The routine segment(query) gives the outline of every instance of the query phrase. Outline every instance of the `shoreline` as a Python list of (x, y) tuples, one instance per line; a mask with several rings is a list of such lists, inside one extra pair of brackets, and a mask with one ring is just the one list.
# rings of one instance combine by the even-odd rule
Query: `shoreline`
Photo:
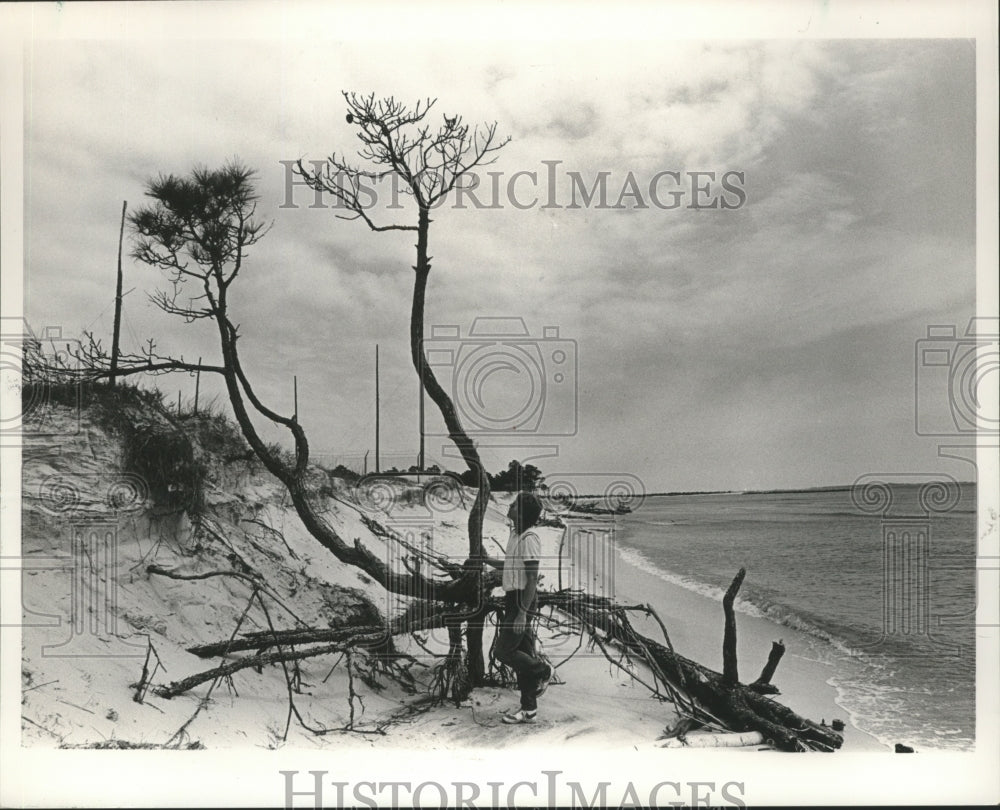
[[(817, 641), (803, 632), (768, 619), (737, 612), (737, 650), (741, 681), (746, 683), (755, 679), (766, 661), (773, 641), (783, 640), (787, 649), (772, 680), (781, 692), (773, 697), (799, 714), (815, 722), (825, 721), (829, 726), (834, 718), (845, 721), (843, 752), (893, 751), (890, 747), (857, 725), (855, 716), (840, 704), (841, 692), (833, 682), (838, 674), (834, 666), (811, 657), (812, 647)], [(651, 603), (666, 626), (674, 649), (680, 654), (716, 671), (722, 671), (722, 646), (724, 619), (721, 602), (686, 588), (642, 568), (624, 557), (621, 548), (614, 547), (613, 595), (621, 601)], [(662, 632), (654, 620), (635, 617), (636, 628), (652, 638), (662, 638)]]

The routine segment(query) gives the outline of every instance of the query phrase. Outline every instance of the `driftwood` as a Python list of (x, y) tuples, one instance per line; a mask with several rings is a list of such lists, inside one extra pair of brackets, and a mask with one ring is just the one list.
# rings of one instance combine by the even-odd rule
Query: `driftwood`
[(723, 654), (723, 679), (726, 684), (733, 685), (739, 683), (736, 642), (736, 629), (735, 614), (733, 606), (734, 600), (746, 574), (746, 569), (741, 567), (723, 598), (723, 607), (725, 620), (724, 627)]
[[(782, 750), (789, 751), (817, 750), (830, 751), (841, 748), (843, 737), (830, 729), (803, 718), (790, 709), (738, 683), (728, 683), (724, 676), (676, 653), (652, 639), (640, 636), (631, 627), (622, 607), (613, 608), (609, 600), (584, 594), (566, 592), (562, 594), (540, 595), (540, 604), (551, 604), (595, 627), (603, 627), (608, 640), (641, 657), (647, 650), (660, 670), (673, 684), (683, 684), (687, 694), (712, 715), (723, 721), (731, 731), (759, 731), (767, 742)], [(638, 635), (642, 640), (642, 646), (629, 639)]]
[[(784, 641), (780, 640), (772, 642), (772, 646), (768, 659), (757, 680), (750, 684), (749, 687), (760, 694), (779, 694), (779, 689), (770, 682), (785, 651)], [(838, 729), (835, 721), (833, 728), (837, 731), (842, 730), (843, 726)]]
[[(551, 607), (581, 623), (595, 643), (612, 662), (628, 669), (629, 665), (614, 660), (609, 648), (618, 648), (630, 662), (640, 661), (653, 671), (653, 684), (642, 681), (654, 695), (673, 702), (682, 716), (692, 717), (705, 725), (723, 727), (732, 732), (759, 732), (763, 741), (783, 751), (832, 750), (842, 747), (843, 737), (831, 729), (801, 717), (792, 710), (735, 681), (735, 617), (729, 618), (733, 600), (728, 601), (724, 649), (731, 652), (730, 678), (675, 653), (665, 635), (666, 646), (637, 632), (629, 620), (630, 611), (650, 615), (663, 625), (648, 605), (624, 606), (609, 599), (576, 591), (539, 592), (539, 607)], [(208, 681), (249, 668), (343, 652), (357, 647), (372, 649), (382, 647), (393, 635), (448, 626), (463, 612), (460, 605), (416, 602), (412, 609), (387, 625), (364, 625), (352, 627), (316, 628), (249, 633), (222, 643), (196, 646), (189, 651), (205, 657), (246, 650), (257, 652), (155, 690), (159, 696), (170, 698)], [(500, 600), (491, 597), (481, 608), (487, 614), (501, 609)], [(772, 673), (779, 657), (773, 649), (768, 664)], [(739, 584), (735, 579), (731, 592), (733, 599)]]
[(242, 635), (229, 644), (224, 641), (190, 647), (187, 651), (202, 658), (208, 658), (230, 653), (252, 650), (260, 652), (278, 644), (285, 645), (300, 645), (323, 642), (328, 643), (348, 642), (355, 638), (354, 644), (362, 643), (357, 639), (363, 637), (366, 642), (373, 638), (385, 642), (390, 636), (390, 630), (381, 625), (359, 624), (330, 628), (308, 628), (280, 631), (273, 634), (267, 631), (250, 632)]
[(764, 744), (763, 735), (756, 731), (720, 734), (695, 734), (669, 739), (657, 747), (663, 748), (714, 748), (747, 747)]
[[(345, 652), (358, 648), (375, 649), (386, 646), (392, 635), (384, 625), (360, 625), (354, 627), (327, 629), (257, 632), (233, 640), (232, 647), (226, 650), (226, 642), (189, 649), (205, 658), (242, 649), (254, 649), (258, 651), (255, 655), (245, 656), (154, 690), (158, 696), (169, 699), (202, 684), (248, 668), (260, 669), (267, 664), (297, 661), (319, 656)], [(397, 624), (400, 632), (414, 632), (445, 626), (445, 621), (455, 614), (455, 610), (440, 606), (438, 611)], [(306, 643), (314, 645), (295, 650), (292, 645)], [(275, 651), (263, 651), (272, 646), (278, 646)], [(316, 645), (318, 641), (330, 642)], [(205, 652), (219, 648), (217, 652)]]

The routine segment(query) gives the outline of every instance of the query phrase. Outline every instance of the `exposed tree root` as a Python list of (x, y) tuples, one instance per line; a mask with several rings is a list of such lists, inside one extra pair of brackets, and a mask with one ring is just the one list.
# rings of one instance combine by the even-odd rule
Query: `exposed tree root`
[[(664, 625), (650, 605), (623, 605), (609, 599), (576, 591), (540, 592), (539, 606), (553, 608), (576, 622), (611, 663), (648, 688), (652, 696), (673, 703), (680, 714), (703, 726), (737, 732), (758, 731), (769, 744), (786, 751), (833, 750), (842, 746), (842, 736), (824, 726), (818, 725), (735, 680), (735, 621), (731, 606), (745, 572), (740, 570), (724, 601), (726, 620), (723, 657), (730, 662), (722, 675), (674, 652)], [(452, 699), (457, 705), (469, 696), (471, 688), (460, 623), (468, 610), (450, 603), (415, 602), (409, 610), (386, 625), (361, 625), (333, 628), (275, 629), (268, 615), (269, 630), (232, 636), (228, 641), (192, 647), (190, 651), (202, 657), (219, 656), (242, 650), (256, 650), (255, 654), (243, 657), (154, 690), (160, 697), (171, 698), (210, 680), (214, 683), (244, 669), (278, 663), (284, 668), (289, 696), (289, 724), (293, 713), (309, 728), (294, 706), (293, 679), (285, 664), (337, 652), (348, 657), (351, 719), (348, 729), (354, 726), (355, 701), (362, 705), (353, 680), (357, 674), (349, 656), (362, 650), (387, 675), (413, 693), (417, 684), (408, 670), (416, 660), (397, 654), (390, 645), (393, 636), (444, 627), (449, 631), (449, 652), (434, 668), (429, 689), (432, 700)], [(653, 617), (664, 632), (665, 645), (636, 632), (629, 618), (631, 612)], [(491, 597), (477, 611), (486, 621), (502, 607), (500, 600)], [(251, 581), (257, 596), (257, 579), (235, 572), (216, 572)], [(493, 668), (489, 674), (501, 681), (507, 680), (502, 670)], [(170, 576), (171, 572), (152, 566), (149, 571)], [(651, 675), (641, 674), (637, 665), (645, 668)], [(175, 578), (205, 578), (211, 574)]]
[(449, 650), (444, 660), (435, 666), (429, 692), (440, 700), (449, 699), (458, 706), (470, 696), (472, 686), (466, 661), (460, 625), (448, 625)]

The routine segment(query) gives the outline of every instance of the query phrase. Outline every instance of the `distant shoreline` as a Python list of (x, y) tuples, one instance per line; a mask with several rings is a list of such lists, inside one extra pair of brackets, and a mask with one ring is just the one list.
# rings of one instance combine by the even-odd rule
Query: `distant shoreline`
[[(663, 497), (705, 495), (747, 495), (784, 494), (851, 491), (855, 485), (832, 485), (802, 488), (787, 488), (752, 490), (706, 490), (645, 492), (642, 497)], [(886, 484), (905, 486), (919, 486), (930, 483), (936, 483), (939, 479), (931, 479), (919, 482), (886, 480)], [(601, 499), (607, 497), (604, 493), (598, 494), (581, 494), (574, 497), (584, 499)], [(973, 481), (957, 481), (958, 486), (977, 486), (979, 482)]]

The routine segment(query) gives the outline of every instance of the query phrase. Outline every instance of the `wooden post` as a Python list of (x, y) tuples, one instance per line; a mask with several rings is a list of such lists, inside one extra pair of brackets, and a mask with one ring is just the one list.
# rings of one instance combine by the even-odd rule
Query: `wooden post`
[(200, 387), (200, 368), (202, 361), (202, 357), (199, 357), (198, 362), (199, 367), (196, 373), (196, 386), (194, 402), (194, 414), (197, 415), (198, 411)]
[(733, 602), (746, 574), (746, 569), (742, 567), (734, 578), (723, 599), (723, 606), (725, 618), (723, 649), (723, 682), (727, 685), (734, 686), (739, 683), (738, 672), (736, 638), (736, 623)]
[(181, 414), (181, 391), (180, 388), (178, 392), (177, 411), (177, 415), (180, 416)]
[(294, 410), (293, 420), (297, 422), (298, 411), (297, 384), (297, 376), (293, 375), (293, 388)]
[(379, 347), (376, 343), (375, 362), (375, 390), (376, 394), (375, 409), (375, 472), (380, 473), (380, 412), (379, 389)]
[(562, 592), (562, 558), (563, 548), (567, 534), (570, 530), (570, 527), (568, 523), (564, 522), (563, 532), (560, 539), (558, 554), (558, 576), (557, 589)]
[(363, 469), (363, 475), (367, 475), (367, 470), (368, 456), (370, 451), (366, 451), (365, 456), (364, 454)]
[(109, 385), (114, 388), (116, 381), (116, 373), (118, 365), (121, 321), (123, 276), (122, 263), (122, 254), (123, 238), (127, 201), (123, 201), (118, 250), (115, 310), (110, 367)]

